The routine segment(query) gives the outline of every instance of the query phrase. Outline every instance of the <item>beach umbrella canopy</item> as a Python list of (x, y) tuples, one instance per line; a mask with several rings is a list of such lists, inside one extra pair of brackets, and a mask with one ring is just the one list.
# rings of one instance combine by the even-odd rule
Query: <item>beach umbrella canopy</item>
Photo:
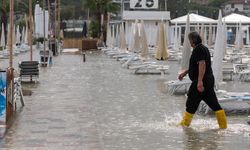
[(220, 82), (221, 83), (223, 78), (222, 73), (222, 69), (223, 53), (224, 53), (223, 46), (223, 33), (222, 18), (222, 14), (220, 9), (219, 13), (219, 17), (217, 27), (216, 39), (215, 41), (214, 54), (212, 67), (214, 72), (215, 81), (217, 86), (218, 86)]
[[(202, 23), (207, 24), (214, 23), (215, 25), (216, 21), (216, 20), (206, 17), (196, 14), (192, 13), (190, 15), (189, 13), (190, 23), (193, 24)], [(189, 15), (184, 15), (186, 16), (182, 16), (171, 20), (171, 23), (173, 23), (176, 24), (174, 23), (181, 24), (186, 24), (187, 16)]]
[(0, 46), (3, 47), (5, 47), (5, 37), (4, 28), (4, 24), (2, 24), (2, 27), (1, 32), (2, 30), (1, 35), (1, 40), (0, 44), (2, 44)]
[(249, 17), (242, 15), (234, 13), (231, 14), (226, 16), (222, 18), (227, 24), (238, 24), (240, 22), (243, 24), (250, 24), (250, 17)]
[(190, 32), (190, 27), (189, 16), (188, 14), (187, 18), (185, 30), (184, 40), (183, 47), (182, 55), (181, 64), (181, 71), (187, 70), (189, 67), (189, 61), (191, 54), (191, 45), (189, 40), (188, 35)]
[(144, 25), (144, 21), (142, 19), (141, 24), (140, 32), (141, 34), (141, 40), (140, 38), (141, 42), (141, 52), (140, 57), (141, 55), (142, 60), (144, 60), (148, 59), (148, 44), (146, 34)]
[(158, 44), (156, 52), (156, 59), (161, 60), (166, 60), (169, 56), (167, 43), (167, 39), (164, 27), (164, 23), (162, 22), (161, 21), (159, 28), (159, 33)]

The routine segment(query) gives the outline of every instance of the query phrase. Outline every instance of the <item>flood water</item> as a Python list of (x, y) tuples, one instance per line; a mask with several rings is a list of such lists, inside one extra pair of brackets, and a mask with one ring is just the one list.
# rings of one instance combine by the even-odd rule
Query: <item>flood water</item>
[[(83, 64), (81, 55), (76, 55), (64, 54), (53, 58), (53, 66), (40, 69), (39, 83), (30, 85), (23, 85), (24, 88), (32, 90), (34, 94), (25, 97), (25, 107), (17, 110), (15, 119), (12, 126), (7, 132), (4, 138), (0, 140), (0, 149), (13, 150), (59, 150), (141, 150), (209, 150), (248, 150), (250, 147), (250, 127), (247, 123), (250, 119), (249, 115), (237, 116), (228, 116), (228, 129), (219, 131), (217, 122), (214, 115), (208, 116), (203, 116), (195, 115), (190, 128), (183, 128), (177, 125), (180, 120), (185, 109), (186, 96), (182, 95), (170, 95), (164, 83), (166, 81), (176, 79), (179, 66), (178, 62), (166, 62), (170, 67), (169, 73), (162, 78), (158, 75), (135, 75), (132, 70), (125, 69), (121, 67), (121, 63), (105, 55), (101, 52), (88, 52), (86, 55), (86, 62)], [(249, 92), (250, 83), (235, 81), (231, 81), (221, 87), (227, 90), (245, 92)], [(28, 59), (28, 53), (22, 56), (18, 56), (17, 60)], [(6, 60), (0, 62), (2, 64), (6, 64)], [(40, 58), (35, 55), (34, 59)]]

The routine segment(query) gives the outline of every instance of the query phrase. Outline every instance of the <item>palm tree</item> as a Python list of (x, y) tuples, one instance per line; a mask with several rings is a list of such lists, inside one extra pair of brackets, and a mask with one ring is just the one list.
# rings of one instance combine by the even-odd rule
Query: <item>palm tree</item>
[(107, 14), (110, 13), (115, 13), (120, 10), (120, 5), (116, 3), (113, 3), (112, 0), (82, 0), (83, 6), (88, 9), (89, 9), (90, 12), (93, 13), (95, 21), (96, 19), (98, 23), (98, 37), (102, 37), (101, 36), (105, 38), (106, 36), (102, 33), (105, 33), (106, 29), (102, 23), (101, 25), (102, 20), (102, 16), (101, 18), (102, 14), (105, 21), (107, 18)]

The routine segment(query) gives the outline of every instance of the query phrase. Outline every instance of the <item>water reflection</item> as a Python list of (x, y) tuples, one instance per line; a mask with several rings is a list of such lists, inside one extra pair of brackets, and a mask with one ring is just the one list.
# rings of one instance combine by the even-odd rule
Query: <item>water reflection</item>
[(197, 131), (191, 128), (185, 128), (183, 129), (184, 135), (184, 140), (185, 150), (199, 150), (203, 149), (210, 150), (215, 150), (219, 149), (218, 145), (218, 141), (220, 141), (220, 136), (218, 136), (218, 131), (219, 129), (208, 130), (200, 132)]

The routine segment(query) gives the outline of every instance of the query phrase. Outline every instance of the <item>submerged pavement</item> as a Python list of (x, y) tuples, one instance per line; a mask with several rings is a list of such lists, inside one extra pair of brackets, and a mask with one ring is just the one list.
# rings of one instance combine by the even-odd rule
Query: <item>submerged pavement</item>
[[(218, 130), (218, 126), (214, 116), (202, 116), (196, 115), (192, 123), (191, 128), (183, 129), (175, 125), (180, 121), (185, 108), (185, 96), (181, 95), (173, 96), (169, 95), (163, 81), (176, 79), (175, 72), (179, 65), (175, 62), (171, 64), (170, 74), (165, 75), (164, 80), (157, 75), (135, 75), (129, 70), (122, 68), (120, 62), (111, 59), (99, 52), (88, 52), (86, 56), (87, 61), (83, 63), (81, 55), (75, 55), (63, 54), (53, 58), (53, 66), (40, 69), (39, 83), (23, 86), (33, 91), (33, 95), (25, 97), (25, 107), (19, 108), (12, 126), (7, 132), (4, 138), (0, 140), (0, 149), (9, 150), (75, 150), (148, 150), (185, 149), (189, 150), (212, 149), (210, 150), (223, 149), (232, 150), (236, 149), (247, 150), (250, 146), (250, 126), (245, 122), (250, 120), (249, 116), (232, 116), (228, 117), (228, 130)], [(229, 83), (226, 87), (235, 90), (240, 88), (233, 86), (235, 83)], [(249, 84), (243, 83), (241, 86), (241, 90), (249, 88)], [(18, 56), (18, 60), (28, 58), (28, 53), (23, 56)], [(35, 53), (35, 59), (39, 58), (38, 53)]]

